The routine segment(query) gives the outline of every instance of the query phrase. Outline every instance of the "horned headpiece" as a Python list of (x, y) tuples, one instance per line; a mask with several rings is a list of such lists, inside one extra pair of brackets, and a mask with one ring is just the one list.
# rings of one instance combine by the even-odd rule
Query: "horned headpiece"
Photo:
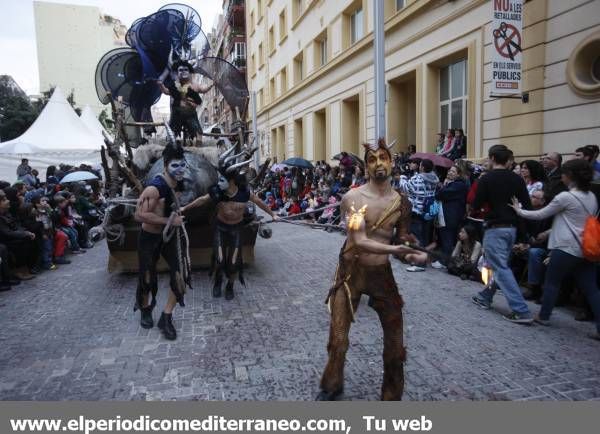
[(373, 151), (374, 152), (378, 150), (378, 149), (382, 149), (386, 150), (391, 153), (391, 150), (396, 143), (397, 139), (393, 141), (390, 145), (386, 145), (385, 140), (384, 138), (379, 138), (377, 142), (375, 144), (369, 143), (363, 143), (363, 147), (365, 148), (365, 153), (369, 151)]
[(228, 179), (233, 179), (241, 172), (243, 168), (249, 165), (252, 161), (252, 155), (258, 150), (258, 146), (252, 147), (254, 141), (248, 146), (244, 146), (241, 152), (237, 154), (232, 154), (235, 150), (235, 145), (232, 146), (220, 155), (218, 163), (218, 169), (221, 175)]
[(167, 143), (162, 153), (163, 158), (165, 165), (168, 161), (176, 159), (185, 159), (184, 150), (182, 144), (176, 140), (176, 138), (173, 132), (166, 121), (164, 125), (166, 132), (167, 139)]

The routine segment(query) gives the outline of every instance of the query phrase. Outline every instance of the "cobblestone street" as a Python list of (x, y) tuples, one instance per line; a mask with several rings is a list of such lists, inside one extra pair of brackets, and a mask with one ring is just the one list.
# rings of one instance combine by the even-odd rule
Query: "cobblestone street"
[[(166, 341), (156, 327), (148, 331), (139, 327), (139, 313), (133, 314), (136, 275), (110, 275), (106, 271), (107, 250), (103, 242), (84, 255), (71, 257), (73, 263), (0, 294), (0, 399), (7, 400), (312, 400), (317, 393), (320, 374), (326, 360), (326, 342), (329, 318), (324, 302), (343, 237), (317, 230), (282, 224), (273, 226), (273, 238), (257, 240), (256, 263), (246, 271), (247, 288), (237, 290), (235, 300), (212, 299), (207, 272), (194, 272), (194, 290), (187, 294), (185, 309), (177, 308), (173, 318), (180, 337), (174, 342)], [(394, 260), (394, 271), (405, 301), (405, 339), (407, 351), (405, 400), (524, 400), (600, 400), (600, 345), (585, 336), (594, 329), (591, 323), (574, 322), (571, 311), (559, 308), (553, 316), (553, 327), (512, 325), (503, 319), (499, 312), (508, 312), (505, 300), (499, 295), (495, 302), (496, 311), (482, 311), (469, 301), (479, 286), (431, 269), (423, 273), (406, 273), (405, 266)], [(363, 299), (350, 335), (344, 399), (377, 399), (382, 377), (382, 338), (378, 318)], [(164, 304), (168, 279), (162, 274), (155, 322)]]

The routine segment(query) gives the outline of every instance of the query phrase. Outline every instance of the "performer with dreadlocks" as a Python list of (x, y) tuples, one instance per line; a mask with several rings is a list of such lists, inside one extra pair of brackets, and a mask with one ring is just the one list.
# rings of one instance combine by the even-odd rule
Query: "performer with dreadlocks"
[(316, 400), (333, 400), (343, 392), (343, 372), (346, 352), (349, 344), (348, 337), (350, 326), (362, 294), (370, 296), (370, 304), (378, 314), (384, 332), (384, 348), (383, 352), (384, 374), (381, 396), (381, 400), (401, 400), (404, 384), (403, 364), (405, 360), (405, 350), (403, 343), (402, 299), (395, 282), (388, 255), (401, 253), (407, 248), (401, 244), (392, 246), (393, 237), (400, 243), (410, 239), (408, 232), (410, 222), (411, 208), (409, 200), (392, 189), (390, 179), (392, 168), (392, 155), (381, 138), (376, 145), (366, 145), (364, 158), (369, 174), (369, 183), (349, 191), (342, 199), (341, 212), (347, 219), (348, 236), (341, 250), (333, 285), (326, 300), (330, 307), (331, 317), (328, 351), (328, 361), (321, 379), (321, 390)]
[(187, 61), (180, 60), (173, 63), (172, 70), (177, 73), (177, 79), (170, 82), (167, 86), (161, 81), (157, 81), (157, 83), (164, 94), (171, 96), (171, 115), (169, 124), (176, 136), (180, 136), (183, 130), (184, 137), (191, 138), (196, 138), (202, 131), (197, 115), (196, 108), (203, 103), (200, 94), (206, 93), (213, 87), (214, 83), (207, 87), (202, 87), (191, 82), (191, 77), (194, 70), (193, 66)]
[[(180, 206), (175, 190), (180, 190), (187, 164), (184, 155), (184, 151), (180, 143), (176, 143), (167, 127), (171, 139), (163, 151), (164, 172), (155, 176), (147, 185), (138, 200), (135, 215), (136, 220), (142, 223), (138, 244), (139, 276), (135, 307), (141, 311), (141, 326), (148, 329), (154, 327), (152, 311), (156, 304), (156, 296), (158, 289), (156, 265), (161, 255), (169, 266), (170, 278), (170, 291), (168, 300), (157, 324), (167, 339), (175, 341), (177, 334), (172, 322), (172, 312), (177, 303), (183, 307), (186, 286), (190, 286), (190, 266), (188, 252), (188, 243), (183, 217), (179, 214)], [(152, 297), (151, 303), (148, 299), (151, 293)]]
[[(240, 173), (240, 169), (251, 162), (251, 155), (256, 149), (243, 151), (237, 155), (229, 156), (236, 147), (233, 146), (219, 158), (219, 181), (209, 189), (209, 193), (198, 198), (183, 208), (184, 212), (192, 208), (199, 207), (211, 202), (217, 205), (216, 225), (213, 243), (213, 260), (212, 273), (214, 277), (213, 297), (220, 297), (223, 278), (224, 273), (228, 280), (225, 291), (225, 299), (230, 300), (234, 298), (233, 288), (236, 275), (239, 275), (240, 282), (245, 285), (243, 274), (243, 262), (241, 246), (241, 238), (242, 222), (248, 201), (251, 201), (268, 214), (276, 221), (277, 217), (272, 210), (250, 191), (244, 175)], [(239, 163), (235, 162), (240, 157), (246, 160)]]

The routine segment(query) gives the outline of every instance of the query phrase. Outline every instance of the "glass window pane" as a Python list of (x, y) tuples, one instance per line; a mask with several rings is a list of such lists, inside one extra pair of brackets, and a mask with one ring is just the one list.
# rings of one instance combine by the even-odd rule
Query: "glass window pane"
[(450, 128), (463, 128), (463, 115), (462, 108), (463, 100), (452, 101), (451, 108), (451, 121)]
[(448, 104), (443, 104), (445, 105), (441, 105), (440, 110), (440, 131), (444, 133), (445, 134), (448, 128), (449, 108)]
[(405, 4), (405, 0), (396, 0), (396, 10), (398, 11), (403, 8), (404, 8)]
[(363, 13), (362, 8), (357, 10), (352, 14), (351, 19), (351, 34), (352, 32), (351, 42), (353, 43), (357, 41), (362, 38), (363, 34)]
[(444, 101), (450, 99), (449, 96), (449, 69), (450, 68), (446, 67), (440, 70), (440, 101)]
[(460, 97), (464, 95), (465, 71), (465, 61), (462, 61), (451, 65), (451, 74), (452, 86), (451, 84), (452, 92), (452, 98)]

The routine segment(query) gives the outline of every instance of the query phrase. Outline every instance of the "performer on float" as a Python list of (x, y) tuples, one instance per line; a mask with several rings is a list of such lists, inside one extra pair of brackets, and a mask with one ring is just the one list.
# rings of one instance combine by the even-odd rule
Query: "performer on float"
[[(376, 145), (366, 145), (364, 158), (369, 174), (368, 183), (347, 193), (342, 199), (341, 211), (347, 222), (347, 238), (341, 249), (333, 284), (326, 301), (331, 311), (330, 333), (327, 347), (328, 361), (322, 376), (317, 400), (335, 400), (343, 391), (343, 373), (346, 353), (349, 343), (348, 338), (349, 330), (362, 294), (368, 295), (370, 299), (369, 305), (377, 312), (382, 325), (384, 336), (383, 354), (384, 372), (381, 400), (400, 400), (403, 395), (405, 350), (403, 343), (402, 298), (398, 292), (388, 255), (402, 253), (408, 248), (401, 244), (413, 238), (409, 234), (411, 204), (406, 196), (402, 196), (392, 189), (390, 179), (393, 165), (391, 153), (382, 138)], [(397, 245), (393, 245), (394, 237)]]
[(177, 76), (176, 80), (168, 82), (168, 86), (159, 80), (157, 82), (163, 94), (171, 96), (171, 114), (169, 122), (170, 127), (178, 138), (183, 131), (185, 138), (193, 138), (200, 137), (202, 130), (197, 114), (196, 108), (202, 104), (202, 99), (200, 95), (206, 93), (213, 87), (214, 83), (206, 87), (202, 87), (192, 82), (192, 74), (194, 70), (193, 66), (188, 61), (180, 60), (172, 64), (172, 71), (176, 72)]
[[(252, 202), (276, 220), (277, 216), (269, 207), (250, 191), (244, 175), (240, 173), (240, 169), (250, 163), (253, 151), (242, 151), (239, 155), (228, 156), (234, 151), (233, 146), (219, 158), (219, 181), (209, 189), (209, 193), (198, 198), (184, 207), (182, 212), (213, 202), (217, 208), (215, 231), (213, 241), (212, 274), (214, 278), (213, 297), (220, 297), (224, 274), (227, 279), (225, 291), (225, 299), (231, 301), (234, 297), (234, 282), (238, 274), (240, 282), (244, 285), (241, 235), (244, 215), (248, 201)], [(239, 163), (234, 163), (240, 157), (248, 159)]]
[[(186, 286), (190, 286), (190, 266), (187, 237), (184, 225), (184, 218), (179, 214), (180, 207), (176, 191), (180, 190), (187, 165), (181, 145), (171, 140), (163, 151), (164, 171), (149, 182), (138, 199), (135, 215), (136, 220), (142, 223), (138, 243), (139, 275), (135, 307), (141, 311), (141, 327), (148, 329), (154, 326), (152, 311), (156, 304), (156, 297), (158, 286), (156, 265), (161, 255), (168, 264), (170, 276), (170, 290), (167, 302), (157, 325), (167, 339), (175, 341), (177, 334), (172, 321), (172, 313), (176, 303), (184, 308), (184, 297)], [(170, 136), (174, 139), (171, 132), (167, 130)], [(152, 299), (148, 301), (151, 293)]]

